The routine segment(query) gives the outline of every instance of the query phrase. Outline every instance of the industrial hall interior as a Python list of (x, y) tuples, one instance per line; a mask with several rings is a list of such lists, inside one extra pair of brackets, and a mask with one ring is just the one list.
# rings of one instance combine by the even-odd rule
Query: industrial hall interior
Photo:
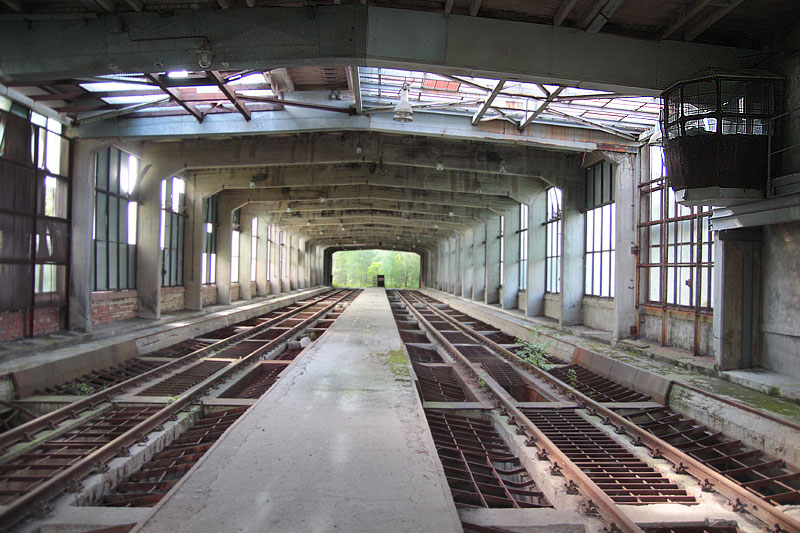
[(800, 533), (800, 1), (784, 0), (0, 0), (0, 531), (12, 533), (443, 532), (500, 533)]

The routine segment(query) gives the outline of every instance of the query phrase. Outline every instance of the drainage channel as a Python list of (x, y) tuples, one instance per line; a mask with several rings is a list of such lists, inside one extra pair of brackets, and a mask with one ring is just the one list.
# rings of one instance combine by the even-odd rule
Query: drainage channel
[[(582, 367), (570, 367), (549, 355), (544, 358), (551, 373), (523, 361), (509, 350), (515, 340), (487, 325), (419, 293), (403, 291), (396, 294), (405, 307), (396, 314), (399, 328), (415, 327), (426, 330), (458, 365), (452, 367), (466, 376), (473, 376), (487, 391), (519, 434), (526, 436), (528, 445), (540, 449), (536, 457), (552, 461), (551, 471), (569, 478), (569, 488), (583, 494), (612, 526), (628, 531), (642, 531), (647, 524), (640, 526), (623, 512), (621, 507), (674, 503), (689, 505), (708, 502), (719, 507), (720, 500), (705, 496), (692, 481), (690, 492), (684, 484), (685, 476), (677, 482), (667, 475), (658, 459), (666, 457), (679, 475), (688, 474), (700, 481), (709, 476), (698, 477), (695, 460), (678, 451), (679, 456), (673, 454), (674, 447), (639, 428), (598, 401), (609, 402), (617, 409), (630, 404), (629, 412), (657, 404), (649, 398), (610, 380), (591, 374), (584, 374)], [(771, 512), (764, 512), (762, 507), (752, 508), (753, 514), (776, 530), (796, 531), (794, 519), (773, 507)], [(485, 364), (491, 356), (509, 366), (501, 365), (505, 373), (493, 372), (501, 378), (496, 380)], [(522, 400), (530, 397), (519, 394), (520, 379), (525, 388), (541, 395), (535, 406)], [(719, 492), (733, 502), (745, 491), (741, 486), (731, 491), (730, 485), (724, 485)], [(650, 448), (655, 460), (634, 450), (636, 445), (644, 444)], [(688, 517), (675, 523), (676, 532), (690, 526)], [(469, 338), (472, 344), (466, 345), (460, 336), (443, 335), (454, 330)], [(718, 482), (722, 477), (705, 468), (702, 473), (713, 476), (711, 483)], [(751, 518), (743, 518), (741, 524), (755, 524)], [(624, 441), (622, 434), (633, 436), (634, 441)], [(583, 389), (583, 393), (566, 383), (575, 383)], [(508, 379), (509, 368), (519, 376)], [(492, 341), (491, 337), (504, 341), (502, 346)], [(722, 508), (721, 514), (730, 513)], [(641, 516), (628, 511), (631, 516)], [(602, 417), (603, 423), (595, 422)]]
[[(288, 362), (262, 361), (267, 357), (298, 351), (298, 341), (292, 341), (333, 311), (338, 311), (358, 295), (357, 291), (332, 291), (314, 298), (239, 324), (232, 325), (165, 349), (174, 356), (174, 361), (110, 386), (100, 392), (49, 413), (0, 435), (0, 442), (7, 447), (0, 460), (0, 526), (9, 527), (31, 514), (41, 514), (47, 502), (70, 487), (77, 487), (83, 478), (103, 472), (115, 457), (127, 457), (135, 447), (138, 464), (150, 448), (139, 450), (137, 445), (153, 444), (152, 436), (167, 453), (144, 463), (154, 476), (161, 476), (143, 495), (134, 490), (145, 501), (155, 498), (154, 494), (167, 491), (172, 480), (186, 472), (241, 413), (276, 382)], [(280, 329), (280, 334), (268, 340), (251, 340), (274, 327)], [(129, 472), (127, 483), (142, 481), (153, 482), (151, 477), (140, 478)], [(192, 424), (199, 410), (206, 413), (206, 417)], [(228, 381), (227, 389), (223, 392), (213, 390)], [(106, 504), (116, 498), (105, 490)], [(131, 466), (118, 466), (114, 472), (123, 472)], [(188, 426), (192, 426), (185, 435), (176, 436)], [(196, 443), (181, 452), (184, 443)], [(136, 487), (122, 484), (122, 491)], [(224, 416), (214, 411), (225, 410)], [(210, 405), (197, 407), (198, 402)]]

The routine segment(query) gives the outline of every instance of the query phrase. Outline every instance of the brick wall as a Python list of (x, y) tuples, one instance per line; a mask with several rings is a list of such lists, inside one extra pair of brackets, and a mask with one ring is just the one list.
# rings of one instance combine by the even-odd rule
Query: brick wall
[(127, 291), (97, 292), (92, 294), (92, 318), (93, 324), (100, 324), (119, 320), (123, 320), (137, 317), (138, 294), (135, 290)]
[[(34, 310), (34, 336), (42, 335), (64, 329), (65, 325), (65, 321), (60, 308), (39, 308)], [(26, 317), (26, 310), (19, 311), (6, 311), (0, 312), (0, 340), (13, 340), (25, 337)]]
[(217, 291), (215, 283), (210, 285), (204, 285), (202, 288), (202, 303), (204, 307), (207, 306), (216, 304), (217, 300)]
[(179, 287), (162, 287), (160, 299), (162, 313), (171, 311), (184, 310), (184, 295), (185, 289), (181, 286)]

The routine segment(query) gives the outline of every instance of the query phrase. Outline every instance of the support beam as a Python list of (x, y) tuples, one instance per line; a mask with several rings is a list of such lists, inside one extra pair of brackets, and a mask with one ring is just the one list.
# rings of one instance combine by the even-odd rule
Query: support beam
[(665, 28), (661, 34), (660, 39), (666, 39), (669, 37), (686, 24), (711, 3), (712, 0), (695, 0), (693, 3), (685, 7)]
[(552, 103), (560, 94), (565, 88), (564, 86), (559, 86), (556, 90), (551, 93), (547, 92), (546, 88), (542, 87), (540, 88), (547, 93), (547, 97), (543, 103), (530, 115), (526, 117), (524, 121), (519, 124), (519, 131), (523, 131), (539, 116), (546, 110), (550, 103)]
[(353, 102), (355, 106), (356, 114), (359, 115), (363, 114), (363, 107), (360, 82), (360, 78), (358, 68), (358, 66), (348, 66), (346, 69), (347, 80), (349, 89), (351, 91)]
[(2, 0), (3, 4), (4, 4), (11, 9), (18, 12), (23, 12), (24, 10), (21, 0)]
[(229, 87), (224, 81), (221, 75), (216, 71), (206, 71), (206, 75), (213, 81), (214, 81), (221, 91), (228, 99), (245, 119), (247, 122), (252, 118), (249, 110), (245, 105)]
[(719, 7), (712, 13), (694, 24), (687, 29), (684, 37), (684, 41), (688, 42), (692, 41), (708, 29), (714, 24), (723, 18), (742, 3), (744, 0), (730, 0), (728, 5), (723, 7)]
[(138, 12), (141, 12), (143, 9), (143, 5), (142, 0), (125, 0), (128, 5), (133, 9)]
[(480, 9), (482, 2), (482, 0), (471, 0), (471, 3), (469, 11), (470, 16), (475, 17), (478, 13)]
[(608, 0), (597, 15), (587, 24), (586, 31), (589, 33), (598, 33), (603, 28), (613, 15), (621, 6), (625, 0)]
[(198, 122), (202, 123), (204, 118), (202, 113), (192, 104), (185, 102), (172, 91), (178, 90), (166, 86), (162, 80), (160, 75), (154, 75), (146, 72), (145, 76), (155, 84), (173, 100), (186, 110), (190, 114), (196, 118)]
[(483, 117), (490, 107), (492, 103), (502, 89), (505, 83), (506, 79), (500, 79), (490, 94), (487, 96), (485, 101), (472, 117), (471, 124), (474, 126), (478, 125)]
[(553, 26), (561, 26), (569, 14), (576, 4), (578, 0), (562, 0), (562, 2), (555, 14), (553, 18)]
[[(148, 27), (148, 39), (159, 42), (159, 59), (167, 69), (197, 69), (194, 54), (188, 53), (186, 39), (174, 39), (174, 35), (197, 35), (197, 27), (203, 27), (218, 64), (228, 63), (235, 69), (281, 68), (300, 64), (324, 66), (337, 64), (387, 66), (401, 64), (412, 70), (460, 72), (491, 79), (499, 71), (524, 81), (579, 85), (585, 88), (653, 94), (705, 67), (738, 68), (752, 67), (758, 52), (730, 47), (671, 42), (653, 42), (602, 34), (575, 34), (573, 29), (515, 21), (493, 20), (490, 25), (469, 17), (360, 5), (317, 6), (318, 16), (309, 20), (307, 7), (270, 7), (227, 9), (225, 25), (213, 24), (214, 11), (179, 10), (166, 14), (146, 11), (127, 13), (125, 29), (109, 40), (106, 33), (113, 15), (102, 14), (81, 24), (81, 39), (64, 40), (63, 35), (73, 29), (74, 21), (52, 20), (37, 22), (37, 32), (30, 32), (25, 25), (12, 21), (0, 23), (0, 70), (6, 80), (24, 81), (104, 74), (113, 63), (120, 72), (147, 72), (153, 69), (153, 54), (143, 53), (138, 29)], [(542, 54), (508, 54), (508, 42), (514, 42), (516, 50), (540, 50)], [(246, 47), (236, 37), (244, 26), (248, 29)], [(276, 38), (277, 34), (297, 37), (292, 43)], [(576, 49), (586, 52), (582, 61), (575, 61)], [(413, 28), (413, 35), (395, 29)], [(421, 39), (429, 44), (420, 48)]]

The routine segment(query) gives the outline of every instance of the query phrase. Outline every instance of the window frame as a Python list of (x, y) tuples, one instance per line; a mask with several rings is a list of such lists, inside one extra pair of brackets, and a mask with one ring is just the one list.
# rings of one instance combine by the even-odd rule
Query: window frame
[(218, 196), (214, 195), (203, 199), (204, 207), (203, 206), (204, 217), (204, 236), (203, 251), (201, 255), (201, 285), (212, 285), (216, 283), (216, 267), (218, 224)]
[(562, 245), (562, 210), (563, 192), (557, 187), (548, 187), (547, 192), (545, 224), (545, 293), (556, 294), (561, 294), (561, 267)]
[[(160, 226), (161, 276), (161, 287), (176, 287), (183, 286), (184, 247), (185, 241), (186, 212), (185, 191), (185, 179), (174, 176), (161, 181), (161, 221)], [(182, 183), (183, 191), (176, 193), (175, 188), (176, 183)]]
[(518, 232), (519, 236), (520, 253), (519, 272), (519, 290), (527, 290), (527, 271), (529, 255), (528, 243), (530, 214), (530, 205), (521, 202), (520, 207), (520, 228)]
[(584, 296), (612, 299), (615, 297), (616, 274), (615, 269), (616, 256), (615, 252), (616, 238), (615, 168), (610, 162), (603, 160), (585, 169), (585, 194), (584, 235), (585, 239), (584, 254)]

